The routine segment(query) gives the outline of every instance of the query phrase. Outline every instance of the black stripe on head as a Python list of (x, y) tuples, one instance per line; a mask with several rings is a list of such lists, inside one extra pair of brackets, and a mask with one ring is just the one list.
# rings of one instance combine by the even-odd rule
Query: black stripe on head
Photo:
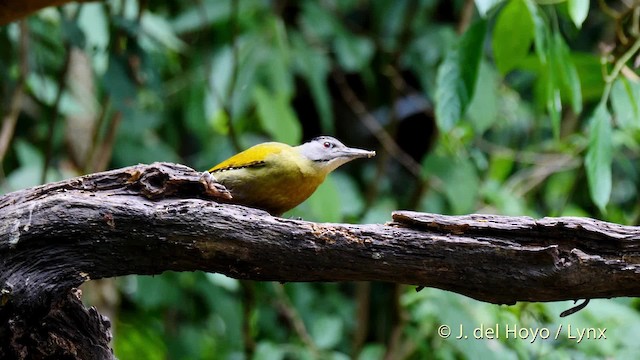
[(325, 140), (335, 140), (334, 138), (327, 136), (318, 136), (306, 141), (309, 142)]

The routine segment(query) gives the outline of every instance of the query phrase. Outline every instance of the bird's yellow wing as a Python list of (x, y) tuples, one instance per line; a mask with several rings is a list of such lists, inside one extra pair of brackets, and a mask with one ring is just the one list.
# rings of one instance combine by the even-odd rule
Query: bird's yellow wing
[(285, 144), (276, 142), (269, 142), (256, 145), (231, 157), (208, 170), (210, 172), (220, 172), (228, 170), (264, 166), (268, 156), (277, 154), (291, 147)]

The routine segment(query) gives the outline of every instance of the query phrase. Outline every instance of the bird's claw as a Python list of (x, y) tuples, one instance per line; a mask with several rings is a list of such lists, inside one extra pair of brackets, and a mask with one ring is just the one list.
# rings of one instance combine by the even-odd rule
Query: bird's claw
[(232, 199), (232, 196), (228, 189), (223, 185), (219, 183), (217, 179), (208, 171), (204, 171), (201, 175), (200, 179), (199, 179), (201, 183), (205, 186), (205, 192), (209, 195), (216, 197), (221, 198), (228, 200)]

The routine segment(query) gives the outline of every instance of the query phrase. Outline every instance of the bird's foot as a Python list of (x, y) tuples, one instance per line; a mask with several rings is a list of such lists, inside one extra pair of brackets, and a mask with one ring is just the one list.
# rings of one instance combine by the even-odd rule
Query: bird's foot
[(209, 195), (215, 197), (222, 198), (228, 200), (232, 199), (232, 196), (228, 189), (223, 185), (219, 183), (217, 179), (208, 171), (204, 171), (201, 175), (199, 180), (205, 187), (205, 192)]

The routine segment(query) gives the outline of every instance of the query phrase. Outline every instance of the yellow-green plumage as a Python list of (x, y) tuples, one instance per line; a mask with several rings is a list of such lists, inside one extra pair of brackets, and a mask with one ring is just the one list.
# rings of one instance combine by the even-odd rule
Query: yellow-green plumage
[(308, 198), (324, 180), (326, 176), (313, 167), (312, 161), (298, 156), (294, 156), (294, 148), (285, 144), (272, 142), (260, 144), (235, 155), (209, 170), (219, 182), (229, 189), (235, 202), (252, 207), (263, 209), (273, 214), (281, 214), (294, 207)]
[[(326, 178), (327, 174), (340, 165), (357, 157), (372, 156), (373, 152), (367, 152), (363, 150), (347, 148), (338, 141), (329, 137), (321, 137), (311, 141), (320, 141), (320, 145), (314, 143), (311, 150), (309, 143), (294, 147), (282, 143), (272, 142), (259, 144), (235, 155), (212, 168), (208, 171), (230, 191), (233, 197), (232, 202), (265, 210), (274, 215), (280, 215), (296, 206), (308, 198)], [(324, 154), (322, 144), (326, 145), (330, 140), (332, 145)], [(334, 149), (334, 145), (341, 148)]]

